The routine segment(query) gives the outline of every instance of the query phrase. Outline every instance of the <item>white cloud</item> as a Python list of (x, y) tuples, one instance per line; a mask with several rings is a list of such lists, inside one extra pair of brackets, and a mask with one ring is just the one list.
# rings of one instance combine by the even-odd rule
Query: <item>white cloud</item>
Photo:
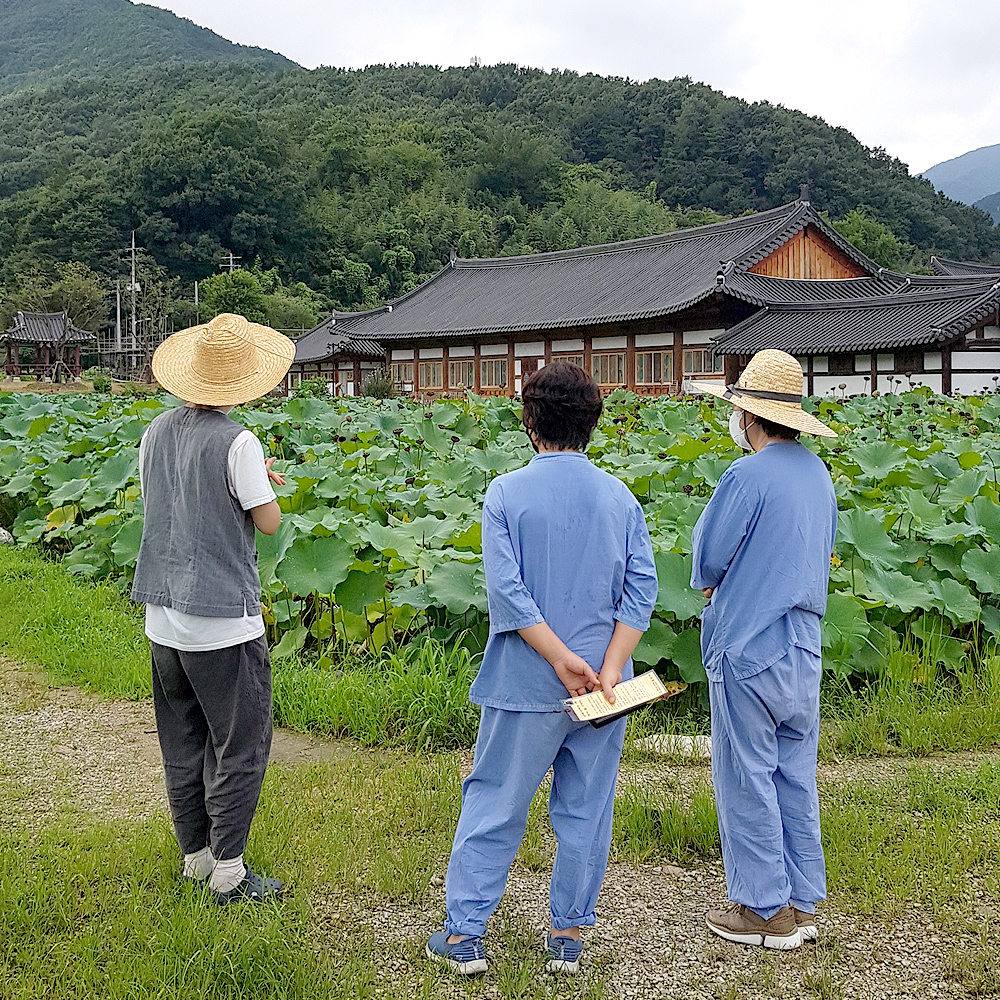
[(365, 4), (309, 0), (162, 0), (156, 3), (236, 41), (273, 49), (310, 68), (320, 64), (355, 67), (379, 63), (415, 62), (446, 66), (467, 64), (474, 55), (487, 64), (501, 62), (621, 76), (639, 80), (687, 75), (733, 95), (792, 107), (851, 130), (867, 146), (882, 146), (918, 170), (976, 147), (1000, 142), (1000, 61), (995, 52), (1000, 6), (991, 0), (843, 0), (834, 4), (803, 4), (798, 0), (620, 0), (616, 5), (594, 0), (378, 0)]

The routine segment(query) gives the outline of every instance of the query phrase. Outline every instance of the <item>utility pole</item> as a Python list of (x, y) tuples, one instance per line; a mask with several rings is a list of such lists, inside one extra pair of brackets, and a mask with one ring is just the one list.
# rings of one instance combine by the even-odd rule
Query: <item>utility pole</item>
[(196, 279), (194, 283), (194, 303), (196, 311), (196, 325), (200, 325), (199, 289), (199, 283)]
[(229, 273), (232, 273), (238, 266), (236, 262), (241, 260), (242, 258), (238, 256), (234, 256), (231, 251), (224, 255), (228, 257), (219, 267), (223, 269), (228, 269)]
[(121, 321), (121, 295), (120, 280), (116, 280), (116, 313), (115, 336), (115, 348), (116, 352), (120, 352), (122, 348)]
[(137, 348), (136, 327), (136, 294), (138, 290), (138, 284), (136, 278), (136, 255), (135, 232), (132, 230), (131, 245), (131, 279), (130, 286), (131, 296), (131, 314), (133, 345), (133, 349)]

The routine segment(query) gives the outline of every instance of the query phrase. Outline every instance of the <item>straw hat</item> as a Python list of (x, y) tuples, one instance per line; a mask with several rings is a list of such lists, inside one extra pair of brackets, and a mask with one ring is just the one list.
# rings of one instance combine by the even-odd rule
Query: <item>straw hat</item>
[(270, 391), (282, 381), (294, 358), (295, 349), (293, 341), (272, 329), (250, 322), (240, 315), (222, 313), (207, 323), (174, 333), (156, 349), (152, 361), (153, 374), (159, 384), (173, 394), (188, 402), (210, 406), (236, 405), (256, 399)]
[(794, 357), (784, 351), (769, 349), (760, 351), (754, 356), (736, 384), (727, 386), (701, 385), (699, 389), (729, 402), (752, 414), (781, 425), (809, 434), (827, 437), (837, 437), (836, 433), (810, 414), (802, 410), (802, 368)]

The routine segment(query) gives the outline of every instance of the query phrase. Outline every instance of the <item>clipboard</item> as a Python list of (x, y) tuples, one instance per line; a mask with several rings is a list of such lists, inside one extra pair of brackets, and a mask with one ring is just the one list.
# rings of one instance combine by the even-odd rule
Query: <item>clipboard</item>
[(586, 721), (596, 728), (601, 728), (655, 701), (668, 699), (687, 689), (688, 685), (682, 681), (663, 682), (654, 671), (648, 671), (614, 687), (616, 699), (613, 704), (608, 702), (601, 690), (564, 700), (564, 709), (577, 721)]

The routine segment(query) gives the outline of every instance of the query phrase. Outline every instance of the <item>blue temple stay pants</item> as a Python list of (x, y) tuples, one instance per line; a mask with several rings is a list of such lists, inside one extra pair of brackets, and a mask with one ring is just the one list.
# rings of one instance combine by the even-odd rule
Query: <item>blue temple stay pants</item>
[(825, 863), (822, 849), (816, 776), (819, 729), (819, 695), (821, 656), (794, 646), (786, 656), (758, 674), (742, 679), (735, 678), (725, 657), (710, 686), (712, 729), (712, 770), (729, 898), (768, 919), (788, 903), (809, 914), (826, 894)]
[(595, 907), (606, 869), (611, 841), (614, 795), (626, 725), (625, 718), (598, 729), (587, 723), (574, 722), (566, 713), (511, 712), (483, 706), (472, 771), (462, 786), (462, 806), (446, 878), (447, 930), (454, 934), (481, 936), (504, 891), (509, 870), (524, 835), (530, 803), (551, 765), (554, 772), (548, 810), (558, 845), (550, 886), (551, 922), (557, 930), (596, 923)]

